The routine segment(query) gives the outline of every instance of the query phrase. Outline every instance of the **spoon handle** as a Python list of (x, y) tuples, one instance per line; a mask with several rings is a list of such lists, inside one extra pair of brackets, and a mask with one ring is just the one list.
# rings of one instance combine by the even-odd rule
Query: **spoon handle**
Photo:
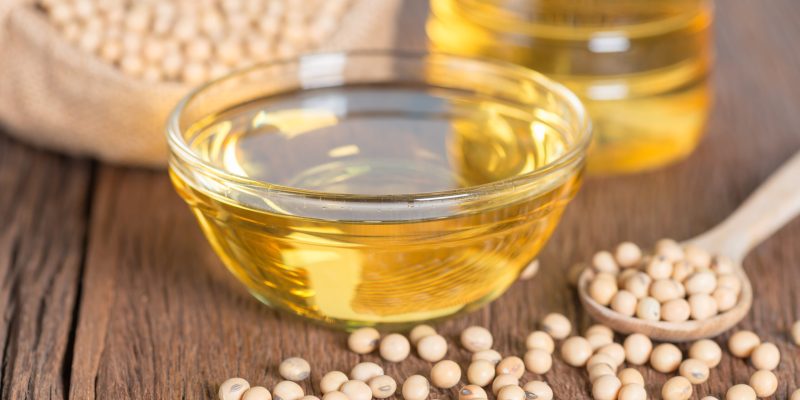
[(800, 213), (800, 151), (786, 162), (775, 172), (730, 216), (711, 230), (689, 241), (689, 242), (707, 250), (727, 255), (736, 261), (741, 262), (748, 252), (791, 220)]

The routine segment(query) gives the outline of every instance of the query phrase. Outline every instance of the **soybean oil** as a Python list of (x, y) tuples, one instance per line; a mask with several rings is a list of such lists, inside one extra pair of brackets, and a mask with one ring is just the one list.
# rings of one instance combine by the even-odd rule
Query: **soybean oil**
[(580, 96), (592, 116), (596, 141), (589, 158), (589, 171), (602, 173), (631, 172), (660, 166), (689, 154), (696, 146), (702, 134), (710, 102), (708, 75), (711, 61), (710, 30), (712, 16), (710, 0), (431, 0), (433, 14), (428, 23), (428, 32), (433, 48), (449, 53), (505, 60), (532, 68), (564, 84)]
[[(317, 215), (309, 217), (264, 198), (262, 202), (231, 199), (228, 188), (194, 184), (172, 170), (172, 178), (181, 195), (187, 199), (207, 236), (230, 270), (263, 302), (321, 321), (346, 326), (369, 324), (401, 324), (446, 316), (490, 301), (504, 291), (537, 253), (551, 233), (565, 205), (580, 184), (580, 171), (542, 179), (540, 187), (512, 192), (469, 209), (458, 206), (432, 214), (424, 208), (404, 210), (414, 218), (397, 220), (388, 210), (384, 218), (360, 219), (358, 210), (317, 210)], [(347, 88), (317, 89), (242, 105), (197, 123), (187, 131), (191, 148), (207, 163), (230, 173), (258, 181), (316, 193), (374, 196), (363, 206), (381, 208), (380, 196), (428, 193), (435, 200), (435, 193), (482, 185), (533, 172), (563, 155), (569, 144), (561, 129), (533, 119), (530, 108), (480, 99), (453, 91), (420, 88), (355, 86)]]

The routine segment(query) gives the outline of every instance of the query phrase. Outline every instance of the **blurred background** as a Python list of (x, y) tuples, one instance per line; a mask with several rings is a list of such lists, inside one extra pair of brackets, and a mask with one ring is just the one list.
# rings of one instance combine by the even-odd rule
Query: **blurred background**
[[(239, 68), (291, 58), (308, 52), (403, 47), (511, 62), (544, 73), (577, 93), (591, 112), (596, 136), (588, 168), (595, 173), (628, 173), (660, 167), (690, 154), (703, 134), (710, 104), (709, 77), (713, 65), (712, 37), (713, 3), (709, 0), (588, 0), (568, 2), (553, 0), (307, 0), (167, 0), (6, 0), (0, 8), (3, 26), (0, 50), (0, 121), (11, 134), (51, 149), (123, 164), (164, 167), (166, 152), (163, 130), (168, 112), (189, 89)], [(398, 27), (399, 16), (415, 15), (404, 24)]]

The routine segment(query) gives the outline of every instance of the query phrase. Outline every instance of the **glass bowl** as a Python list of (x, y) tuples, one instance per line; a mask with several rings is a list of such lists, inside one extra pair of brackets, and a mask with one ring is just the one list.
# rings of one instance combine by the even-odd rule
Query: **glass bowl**
[(196, 89), (177, 105), (167, 127), (172, 181), (199, 221), (202, 230), (229, 270), (263, 303), (320, 322), (345, 328), (369, 325), (401, 327), (474, 309), (500, 296), (544, 245), (580, 184), (591, 130), (585, 109), (571, 92), (536, 72), (513, 65), (445, 55), (366, 51), (349, 53), (314, 54), (242, 70)]

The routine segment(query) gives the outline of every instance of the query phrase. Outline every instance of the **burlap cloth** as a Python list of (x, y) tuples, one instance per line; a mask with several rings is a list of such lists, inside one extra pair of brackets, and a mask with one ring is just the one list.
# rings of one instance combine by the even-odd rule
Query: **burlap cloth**
[[(112, 66), (66, 42), (31, 0), (0, 0), (0, 122), (9, 134), (44, 147), (76, 155), (90, 156), (107, 162), (154, 167), (165, 167), (167, 150), (164, 129), (166, 119), (173, 106), (191, 88), (177, 83), (152, 83), (130, 78)], [(330, 50), (390, 47), (394, 37), (395, 15), (402, 0), (357, 0), (342, 20), (338, 30), (321, 49)]]

